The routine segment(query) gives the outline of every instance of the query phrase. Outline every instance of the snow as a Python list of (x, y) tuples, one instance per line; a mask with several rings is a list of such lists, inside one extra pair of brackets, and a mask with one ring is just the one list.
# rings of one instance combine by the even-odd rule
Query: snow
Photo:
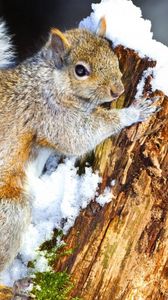
[(116, 180), (114, 178), (111, 182), (111, 186), (114, 187), (116, 184)]
[(151, 22), (142, 18), (142, 14), (141, 9), (137, 7), (129, 0), (103, 0), (98, 4), (92, 4), (93, 11), (89, 17), (80, 22), (80, 27), (88, 29), (94, 32), (96, 32), (97, 27), (101, 17), (105, 17), (107, 25), (106, 36), (108, 39), (112, 41), (114, 47), (121, 45), (135, 50), (142, 57), (148, 57), (153, 60), (157, 60), (157, 66), (153, 69), (153, 73), (152, 88), (154, 92), (157, 89), (161, 90), (168, 96), (168, 84), (167, 80), (168, 76), (168, 47), (157, 41), (153, 39), (153, 34), (151, 31)]
[(135, 96), (135, 100), (136, 98), (137, 100), (143, 96), (143, 91), (145, 86), (145, 82), (149, 75), (150, 76), (154, 76), (153, 69), (154, 68), (148, 68), (148, 69), (144, 71), (142, 77), (137, 86), (137, 92)]
[(106, 187), (103, 193), (101, 194), (97, 197), (96, 196), (96, 201), (99, 205), (103, 207), (105, 204), (111, 202), (111, 201), (113, 197), (112, 192), (110, 188), (111, 187)]
[[(35, 261), (35, 270), (38, 271), (43, 272), (48, 269), (48, 263), (43, 252), (38, 251), (39, 246), (45, 241), (52, 238), (53, 228), (62, 229), (65, 234), (74, 224), (76, 218), (79, 214), (80, 210), (86, 208), (90, 201), (94, 199), (97, 194), (98, 185), (101, 183), (101, 178), (98, 174), (98, 172), (93, 173), (92, 168), (88, 166), (85, 167), (85, 173), (79, 177), (78, 172), (78, 168), (74, 167), (75, 162), (75, 158), (67, 158), (61, 163), (57, 165), (56, 170), (50, 174), (50, 170), (43, 175), (39, 176), (43, 166), (42, 159), (46, 160), (48, 152), (49, 156), (51, 152), (43, 151), (39, 156), (37, 161), (28, 166), (26, 171), (28, 179), (26, 190), (33, 195), (34, 199), (32, 203), (32, 222), (24, 235), (24, 239), (22, 244), (22, 248), (18, 256), (8, 270), (2, 273), (0, 278), (0, 282), (11, 286), (15, 280), (28, 276), (31, 271), (26, 268), (28, 261)], [(104, 191), (102, 197), (101, 195), (97, 197), (97, 202), (102, 206), (112, 200), (112, 196), (111, 189), (109, 188)], [(48, 167), (52, 169), (51, 161), (53, 160), (54, 165), (56, 160), (58, 164), (58, 160), (56, 157), (51, 156), (52, 160), (50, 159)], [(60, 245), (62, 242), (58, 237), (57, 245)]]

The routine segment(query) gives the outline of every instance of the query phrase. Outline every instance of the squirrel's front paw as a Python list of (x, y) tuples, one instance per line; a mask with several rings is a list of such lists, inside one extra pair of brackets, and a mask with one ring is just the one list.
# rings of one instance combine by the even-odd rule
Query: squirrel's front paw
[(144, 98), (140, 98), (140, 99), (134, 101), (129, 107), (121, 109), (119, 113), (120, 113), (120, 120), (122, 128), (129, 126), (136, 123), (144, 121), (153, 114), (160, 110), (160, 107), (158, 106), (154, 106), (153, 103), (157, 101), (160, 98), (158, 97), (154, 97), (149, 99)]
[(144, 121), (153, 114), (159, 111), (160, 109), (160, 107), (158, 106), (153, 106), (152, 104), (158, 100), (160, 98), (157, 96), (155, 97), (147, 99), (145, 98), (140, 98), (139, 100), (135, 100), (131, 106), (129, 107), (136, 109), (138, 113), (138, 117), (137, 122), (141, 122)]

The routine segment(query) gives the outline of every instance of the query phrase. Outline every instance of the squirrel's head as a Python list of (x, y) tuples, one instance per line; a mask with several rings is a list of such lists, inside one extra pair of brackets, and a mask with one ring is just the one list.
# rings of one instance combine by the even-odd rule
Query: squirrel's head
[(80, 100), (80, 103), (90, 104), (92, 108), (104, 103), (109, 102), (119, 97), (123, 93), (124, 89), (121, 79), (122, 75), (119, 68), (119, 64), (117, 56), (115, 55), (109, 42), (103, 37), (105, 29), (105, 21), (103, 18), (100, 22), (97, 32), (94, 34), (83, 29), (75, 29), (66, 31), (63, 35), (58, 29), (52, 29), (50, 39), (48, 46), (48, 51), (50, 51), (50, 56), (54, 62), (55, 68), (61, 70), (60, 75), (62, 79), (62, 85), (68, 88), (68, 93), (72, 94)]

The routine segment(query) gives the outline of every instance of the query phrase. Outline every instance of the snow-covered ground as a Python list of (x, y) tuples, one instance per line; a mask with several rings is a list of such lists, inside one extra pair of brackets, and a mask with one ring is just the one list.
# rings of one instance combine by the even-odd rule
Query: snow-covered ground
[[(92, 169), (87, 166), (84, 175), (79, 176), (74, 165), (74, 159), (67, 159), (59, 165), (53, 173), (38, 177), (36, 172), (31, 174), (32, 182), (31, 191), (35, 197), (32, 208), (32, 222), (24, 236), (23, 244), (20, 253), (8, 270), (1, 275), (0, 282), (8, 285), (12, 284), (14, 280), (27, 276), (28, 272), (27, 265), (27, 261), (36, 259), (39, 255), (37, 249), (45, 240), (50, 239), (54, 228), (62, 228), (65, 233), (74, 223), (81, 209), (85, 208), (91, 200), (97, 197), (97, 202), (102, 206), (106, 203), (112, 200), (112, 192), (110, 187), (105, 190), (103, 195), (97, 196), (97, 191), (98, 185), (102, 180), (97, 173), (93, 173)], [(93, 13), (87, 18), (80, 23), (80, 26), (87, 28), (92, 31), (96, 30), (99, 21), (102, 16), (106, 17), (107, 27), (107, 31), (106, 35), (108, 39), (112, 40), (114, 46), (121, 44), (137, 51), (141, 57), (147, 56), (157, 61), (157, 65), (153, 70), (149, 69), (144, 73), (144, 77), (152, 72), (154, 77), (152, 84), (153, 90), (159, 89), (168, 94), (168, 85), (167, 81), (168, 75), (168, 48), (162, 44), (152, 39), (151, 25), (150, 21), (142, 19), (141, 10), (135, 6), (128, 0), (102, 0), (100, 4), (92, 4)], [(41, 257), (37, 262), (36, 266), (39, 271), (43, 271), (48, 267), (45, 259)], [(142, 93), (144, 78), (139, 84), (137, 97)]]

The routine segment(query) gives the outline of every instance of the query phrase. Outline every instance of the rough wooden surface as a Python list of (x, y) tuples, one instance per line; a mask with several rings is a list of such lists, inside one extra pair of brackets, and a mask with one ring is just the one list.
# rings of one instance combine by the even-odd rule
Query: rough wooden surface
[[(111, 188), (112, 202), (102, 208), (97, 204), (93, 202), (80, 215), (76, 221), (75, 225), (70, 231), (65, 240), (68, 249), (73, 248), (74, 252), (71, 256), (61, 257), (55, 264), (55, 271), (66, 270), (72, 275), (75, 286), (71, 296), (78, 296), (86, 300), (100, 300), (133, 299), (137, 300), (158, 299), (168, 299), (168, 220), (167, 216), (168, 200), (168, 99), (162, 93), (156, 92), (161, 95), (160, 101), (163, 109), (145, 123), (133, 126), (125, 130), (118, 136), (105, 142), (97, 148), (95, 153), (94, 168), (99, 170), (103, 177), (100, 191), (102, 192), (106, 186), (110, 186), (112, 180), (116, 181), (115, 186)], [(120, 105), (124, 101), (126, 105), (131, 102), (136, 92), (136, 86), (144, 70), (156, 63), (145, 59), (140, 59), (137, 54), (132, 51), (120, 47), (115, 50), (119, 58), (125, 86), (125, 99), (119, 100)], [(150, 77), (146, 80), (145, 92), (150, 91)]]

